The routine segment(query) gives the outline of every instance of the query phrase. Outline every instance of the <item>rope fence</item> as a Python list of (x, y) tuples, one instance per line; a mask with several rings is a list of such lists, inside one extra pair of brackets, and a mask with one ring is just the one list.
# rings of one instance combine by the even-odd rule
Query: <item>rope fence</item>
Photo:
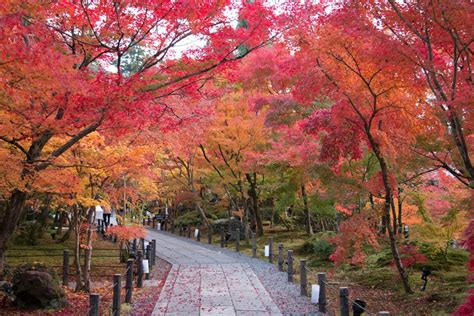
[[(335, 314), (343, 316), (349, 316), (351, 307), (354, 316), (365, 314), (370, 315), (389, 316), (390, 312), (382, 311), (376, 313), (367, 307), (367, 303), (361, 299), (351, 299), (349, 293), (349, 287), (340, 286), (341, 282), (331, 282), (326, 280), (326, 273), (320, 272), (316, 272), (306, 266), (306, 260), (301, 258), (299, 266), (295, 268), (293, 254), (293, 250), (289, 249), (285, 251), (283, 244), (279, 243), (275, 246), (272, 237), (269, 237), (268, 242), (262, 250), (265, 258), (270, 264), (276, 264), (280, 272), (286, 272), (287, 276), (288, 282), (294, 282), (294, 275), (299, 273), (299, 279), (301, 294), (303, 296), (311, 296), (311, 301), (319, 313), (327, 314), (331, 310)], [(195, 227), (193, 235), (191, 226), (181, 226), (177, 228), (170, 224), (172, 234), (193, 239), (199, 242), (201, 237), (201, 231), (199, 226)], [(217, 232), (213, 231), (212, 227), (207, 227), (208, 240), (208, 244), (212, 244), (213, 233), (219, 233), (220, 237), (220, 248), (228, 248), (231, 234), (223, 227)], [(252, 249), (252, 257), (260, 260), (261, 256), (257, 245), (255, 232), (251, 232), (251, 236), (250, 241)], [(150, 219), (147, 220), (143, 219), (143, 226), (149, 226), (155, 230), (167, 230), (167, 226)], [(240, 253), (240, 231), (237, 227), (234, 233), (235, 252)], [(308, 280), (308, 274), (318, 281), (312, 285)], [(315, 293), (312, 293), (313, 289), (313, 285), (317, 285), (314, 287)]]

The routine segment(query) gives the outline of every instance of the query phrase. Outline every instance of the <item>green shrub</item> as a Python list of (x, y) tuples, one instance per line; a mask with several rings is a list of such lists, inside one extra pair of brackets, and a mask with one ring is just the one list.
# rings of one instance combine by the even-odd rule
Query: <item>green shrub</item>
[(29, 221), (24, 223), (17, 229), (17, 233), (14, 241), (16, 244), (25, 245), (37, 245), (39, 244), (38, 235), (38, 227), (36, 222), (34, 221)]
[(175, 222), (175, 226), (185, 226), (201, 224), (201, 218), (197, 211), (191, 211), (183, 214), (176, 218)]
[(318, 259), (328, 261), (330, 255), (334, 252), (336, 247), (329, 242), (330, 238), (334, 237), (335, 233), (333, 232), (322, 232), (316, 234), (306, 241), (303, 244), (300, 249), (301, 253), (312, 254)]
[(373, 267), (382, 267), (387, 266), (391, 264), (393, 260), (393, 257), (390, 249), (386, 248), (376, 253), (369, 255), (366, 259), (366, 264)]

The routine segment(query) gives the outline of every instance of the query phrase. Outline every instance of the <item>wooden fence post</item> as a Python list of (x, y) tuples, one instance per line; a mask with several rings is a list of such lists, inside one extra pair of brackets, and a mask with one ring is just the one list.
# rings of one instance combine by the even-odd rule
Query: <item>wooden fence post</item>
[(69, 251), (68, 249), (64, 249), (63, 254), (63, 269), (62, 282), (63, 286), (68, 286), (69, 276)]
[(100, 295), (95, 293), (91, 293), (89, 297), (89, 311), (88, 315), (91, 316), (99, 316), (99, 315)]
[(278, 246), (278, 267), (279, 271), (283, 271), (284, 258), (283, 257), (283, 243), (279, 243)]
[(149, 216), (147, 219), (147, 225), (150, 226), (151, 226), (151, 219)]
[(252, 257), (255, 258), (257, 257), (257, 253), (256, 238), (256, 233), (252, 233)]
[(288, 282), (293, 282), (293, 250), (288, 250), (287, 255), (287, 263), (288, 267), (287, 272), (288, 278)]
[(156, 220), (154, 216), (152, 219), (152, 228), (155, 229), (156, 229)]
[(126, 280), (125, 291), (125, 303), (131, 303), (132, 299), (133, 283), (133, 267), (134, 259), (128, 259), (127, 262)]
[(120, 316), (121, 298), (121, 274), (115, 274), (113, 278), (113, 301), (112, 312), (112, 316)]
[(146, 220), (144, 217), (142, 220), (142, 225), (145, 226), (146, 226)]
[(326, 273), (322, 272), (318, 273), (319, 295), (318, 303), (319, 311), (322, 313), (326, 313), (326, 308), (327, 304), (326, 297)]
[(306, 265), (306, 261), (305, 259), (301, 259), (300, 262), (300, 292), (301, 296), (307, 296), (307, 276)]
[(222, 225), (221, 229), (220, 244), (221, 248), (225, 247), (224, 246), (225, 238), (224, 228)]
[[(151, 265), (150, 267), (151, 256), (150, 245), (149, 243), (146, 247), (146, 252), (145, 256), (147, 260), (148, 264), (148, 271), (150, 271)], [(150, 273), (148, 272), (149, 273), (145, 273), (145, 280), (149, 280), (150, 278)]]
[(269, 259), (268, 257), (269, 263), (273, 263), (273, 237), (269, 237)]
[(142, 288), (143, 286), (143, 253), (140, 249), (137, 253), (137, 288)]
[(240, 252), (240, 229), (238, 228), (236, 228), (236, 242), (235, 246), (236, 246), (235, 250), (236, 252)]
[(208, 231), (208, 244), (212, 244), (212, 228), (209, 224)]
[(191, 238), (191, 225), (188, 225), (187, 228), (187, 238)]
[(152, 247), (151, 252), (152, 250), (151, 256), (152, 266), (154, 266), (156, 262), (156, 239), (152, 239)]
[(343, 316), (349, 316), (349, 289), (346, 287), (341, 287), (339, 288), (340, 308), (340, 315)]

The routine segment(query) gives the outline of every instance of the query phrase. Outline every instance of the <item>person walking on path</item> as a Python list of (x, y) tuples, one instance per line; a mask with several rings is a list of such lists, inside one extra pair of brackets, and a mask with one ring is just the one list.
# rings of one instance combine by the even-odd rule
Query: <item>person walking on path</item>
[(105, 205), (103, 209), (103, 218), (104, 224), (106, 228), (107, 229), (110, 224), (111, 214), (112, 213), (111, 208), (109, 205)]

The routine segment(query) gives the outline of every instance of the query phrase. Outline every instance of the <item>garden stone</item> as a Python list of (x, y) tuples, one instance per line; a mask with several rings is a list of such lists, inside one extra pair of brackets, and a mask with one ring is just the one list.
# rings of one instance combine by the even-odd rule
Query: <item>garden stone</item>
[(64, 292), (57, 282), (55, 282), (49, 273), (38, 271), (25, 271), (18, 276), (13, 285), (13, 291), (16, 297), (15, 301), (16, 305), (22, 308), (59, 308), (67, 304)]

